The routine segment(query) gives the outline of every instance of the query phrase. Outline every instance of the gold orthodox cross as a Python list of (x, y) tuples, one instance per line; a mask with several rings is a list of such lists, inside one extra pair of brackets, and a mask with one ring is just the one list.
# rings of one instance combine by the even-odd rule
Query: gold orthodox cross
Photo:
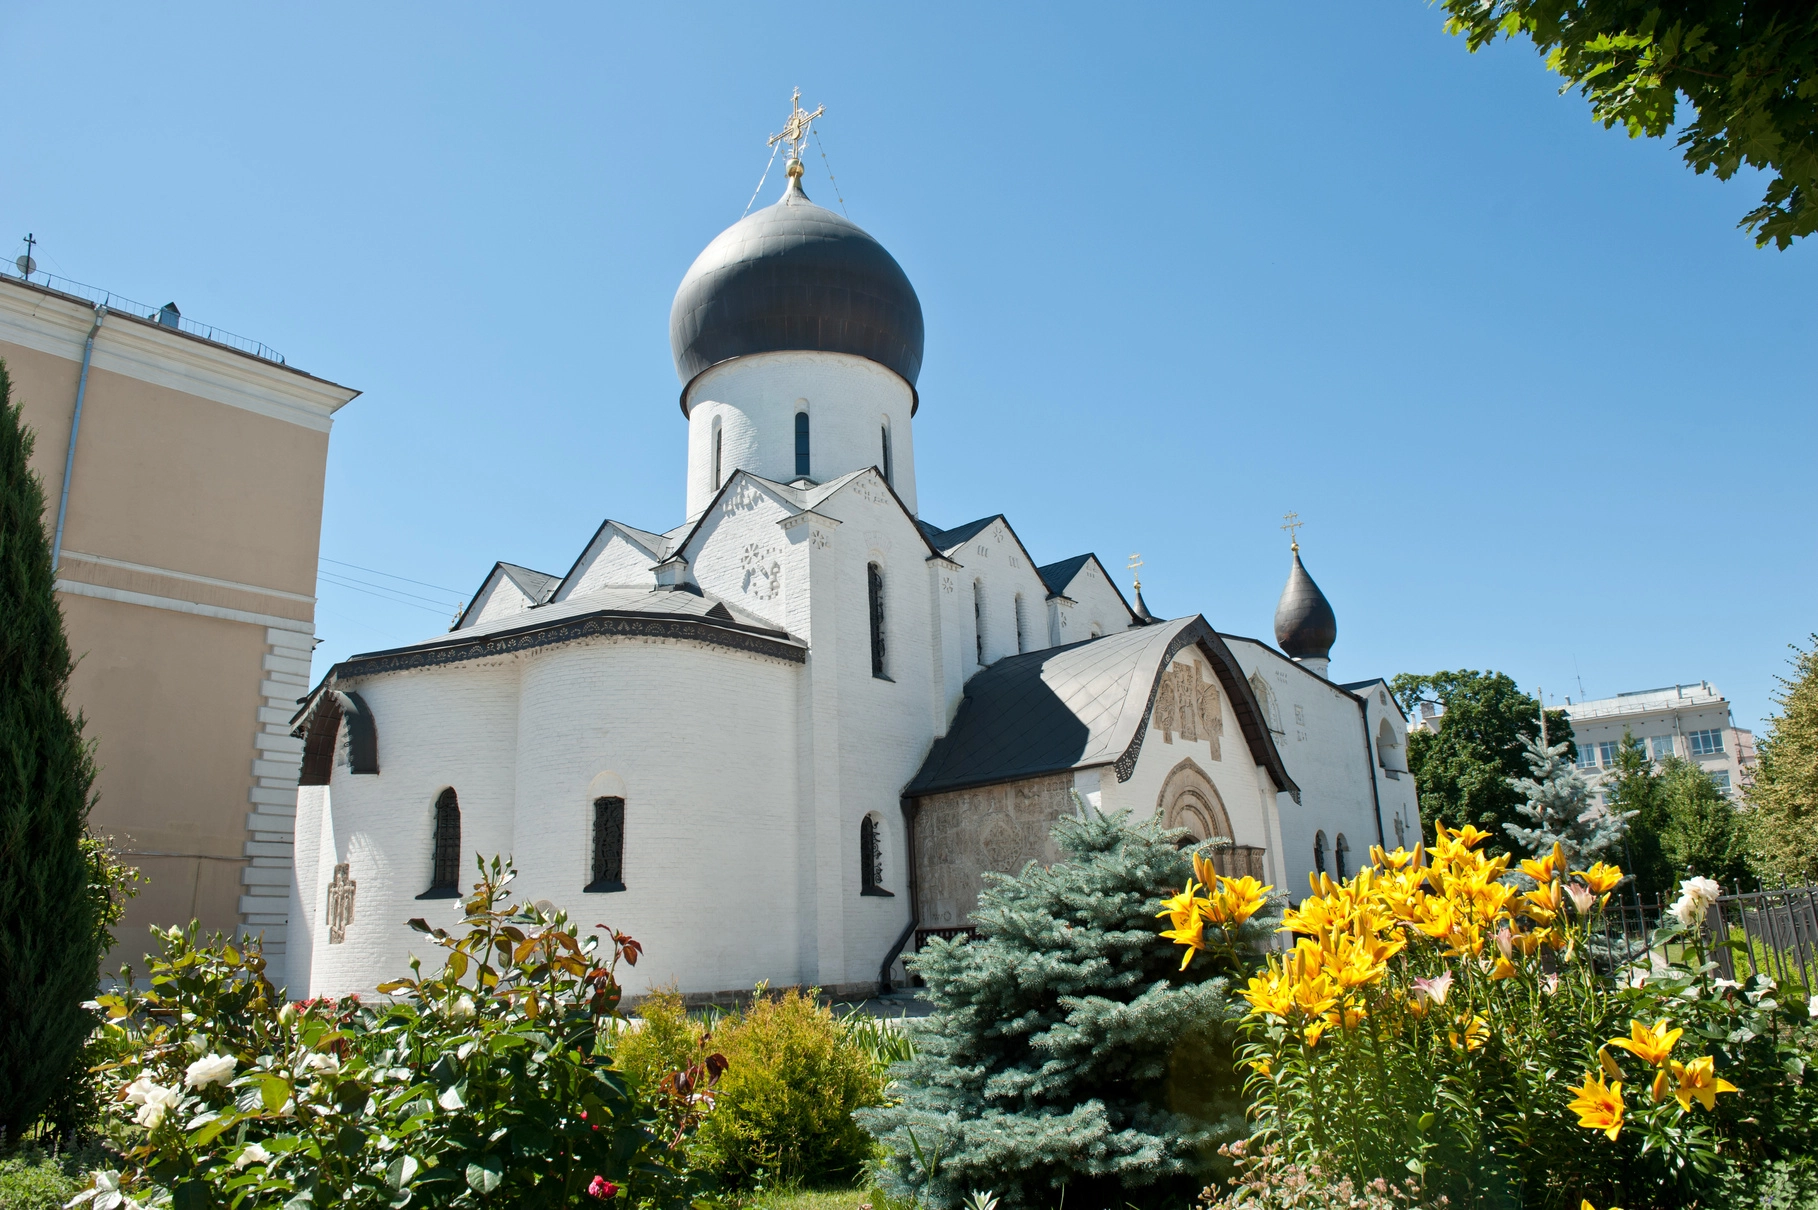
[(1139, 553), (1132, 553), (1129, 558), (1127, 569), (1133, 573), (1133, 579), (1138, 590), (1140, 590), (1139, 568), (1144, 565)]
[(1291, 510), (1284, 515), (1284, 523), (1280, 528), (1290, 533), (1291, 543), (1291, 549), (1298, 551), (1297, 532), (1304, 523), (1300, 521), (1297, 512)]
[(770, 137), (766, 145), (774, 146), (780, 142), (789, 143), (791, 158), (799, 160), (801, 147), (808, 136), (812, 122), (825, 113), (824, 104), (811, 113), (805, 112), (799, 104), (800, 92), (799, 87), (794, 90), (792, 98), (792, 112), (782, 131)]

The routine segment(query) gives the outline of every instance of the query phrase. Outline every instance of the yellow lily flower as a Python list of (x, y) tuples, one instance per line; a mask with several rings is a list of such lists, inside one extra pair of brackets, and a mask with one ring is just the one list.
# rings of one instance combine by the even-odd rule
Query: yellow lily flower
[(1671, 1064), (1672, 1073), (1679, 1083), (1674, 1095), (1684, 1109), (1689, 1109), (1692, 1100), (1696, 1099), (1707, 1111), (1714, 1110), (1716, 1094), (1724, 1092), (1739, 1092), (1738, 1087), (1714, 1075), (1714, 1061), (1712, 1056), (1704, 1056), (1683, 1064), (1675, 1061)]
[(1499, 956), (1488, 976), (1491, 981), (1500, 981), (1514, 976), (1517, 972), (1516, 968), (1508, 958)]
[(1482, 1048), (1489, 1041), (1490, 1033), (1487, 1021), (1479, 1014), (1467, 1020), (1461, 1016), (1458, 1023), (1463, 1027), (1462, 1034), (1457, 1030), (1449, 1031), (1448, 1037), (1453, 1048), (1473, 1052)]
[(1631, 1037), (1610, 1040), (1609, 1045), (1628, 1050), (1643, 1061), (1652, 1065), (1660, 1065), (1666, 1061), (1676, 1043), (1683, 1033), (1683, 1029), (1668, 1029), (1669, 1021), (1662, 1019), (1650, 1030), (1639, 1021), (1631, 1020)]
[(1624, 1108), (1621, 1080), (1606, 1084), (1601, 1075), (1586, 1073), (1582, 1085), (1573, 1091), (1577, 1094), (1567, 1107), (1579, 1117), (1579, 1125), (1588, 1129), (1602, 1131), (1612, 1142), (1618, 1137), (1623, 1123)]
[(1620, 867), (1598, 862), (1588, 870), (1574, 872), (1575, 876), (1581, 878), (1595, 894), (1602, 895), (1614, 889), (1622, 880), (1624, 875)]
[(1567, 864), (1561, 846), (1556, 842), (1551, 853), (1540, 859), (1525, 859), (1520, 862), (1520, 870), (1542, 886), (1554, 881)]
[(1272, 971), (1266, 976), (1260, 975), (1252, 977), (1246, 990), (1240, 993), (1251, 1004), (1253, 1013), (1272, 1016), (1285, 1019), (1294, 1008), (1294, 996), (1292, 990), (1286, 987), (1278, 974)]

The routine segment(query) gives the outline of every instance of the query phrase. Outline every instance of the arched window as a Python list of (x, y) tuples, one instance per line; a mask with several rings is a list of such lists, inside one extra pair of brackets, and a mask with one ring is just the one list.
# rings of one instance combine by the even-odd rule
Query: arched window
[(861, 895), (893, 897), (893, 893), (882, 888), (883, 870), (881, 835), (881, 822), (875, 813), (870, 813), (862, 819), (860, 829)]
[(880, 466), (887, 483), (894, 487), (893, 459), (890, 428), (887, 416), (881, 424), (881, 450), (882, 460)]
[(456, 792), (452, 787), (443, 790), (435, 802), (432, 854), (432, 875), (429, 888), (420, 898), (458, 897), (462, 849), (460, 809)]
[(623, 878), (623, 860), (625, 817), (625, 799), (617, 797), (600, 797), (593, 802), (592, 881), (583, 889), (589, 893), (617, 892), (625, 890)]
[(1314, 864), (1316, 873), (1323, 874), (1327, 872), (1326, 858), (1327, 850), (1327, 840), (1324, 831), (1320, 830), (1316, 832), (1314, 844)]
[(810, 439), (809, 416), (806, 411), (798, 411), (794, 417), (795, 433), (795, 476), (800, 477), (808, 477), (810, 473)]
[(1349, 875), (1349, 858), (1350, 848), (1345, 835), (1341, 833), (1336, 836), (1334, 849), (1337, 880), (1344, 881)]
[(1025, 603), (1023, 595), (1019, 592), (1014, 599), (1015, 624), (1016, 632), (1016, 649), (1019, 654), (1028, 651), (1026, 636)]
[(711, 445), (711, 468), (712, 490), (717, 491), (722, 486), (723, 455), (723, 432), (720, 420), (716, 418), (713, 423)]
[(1402, 748), (1388, 719), (1384, 718), (1380, 721), (1377, 743), (1379, 763), (1386, 772), (1397, 773), (1407, 771), (1406, 759)]
[(981, 581), (975, 580), (973, 587), (975, 622), (975, 661), (981, 668), (986, 664), (985, 653), (984, 618), (984, 596)]
[(872, 676), (887, 680), (886, 664), (885, 621), (883, 579), (880, 566), (874, 562), (867, 566)]

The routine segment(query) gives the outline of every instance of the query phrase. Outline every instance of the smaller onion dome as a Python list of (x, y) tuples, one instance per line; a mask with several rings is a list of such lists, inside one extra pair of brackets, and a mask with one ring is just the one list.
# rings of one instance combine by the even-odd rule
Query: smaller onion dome
[(1292, 545), (1292, 567), (1275, 613), (1274, 630), (1278, 646), (1282, 652), (1295, 659), (1328, 659), (1337, 634), (1335, 613), (1327, 599), (1303, 566), (1297, 542)]

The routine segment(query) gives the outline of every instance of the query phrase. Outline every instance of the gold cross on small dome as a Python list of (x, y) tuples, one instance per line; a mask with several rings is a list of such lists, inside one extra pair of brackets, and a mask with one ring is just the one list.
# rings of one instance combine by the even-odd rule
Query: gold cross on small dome
[(1131, 570), (1136, 588), (1140, 592), (1140, 578), (1138, 574), (1140, 567), (1144, 565), (1139, 553), (1131, 553), (1126, 569)]
[(789, 144), (790, 158), (799, 161), (801, 145), (807, 140), (812, 122), (825, 113), (824, 104), (811, 113), (805, 112), (800, 105), (800, 87), (794, 90), (792, 98), (792, 112), (781, 133), (769, 137), (767, 145), (774, 146), (780, 142)]
[(1297, 512), (1291, 510), (1283, 516), (1285, 524), (1279, 527), (1290, 533), (1292, 550), (1298, 551), (1297, 532), (1304, 523), (1300, 521)]

